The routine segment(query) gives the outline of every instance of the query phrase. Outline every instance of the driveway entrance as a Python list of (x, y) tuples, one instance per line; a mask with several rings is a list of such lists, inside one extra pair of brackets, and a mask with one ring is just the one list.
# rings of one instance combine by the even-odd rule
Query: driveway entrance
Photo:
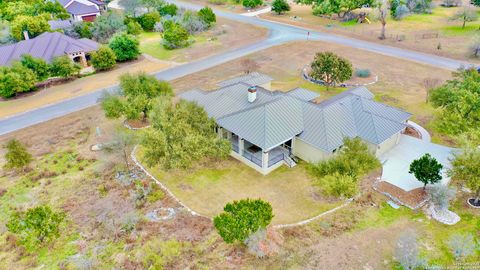
[(453, 154), (456, 149), (428, 142), (409, 136), (402, 134), (398, 143), (399, 144), (379, 157), (383, 165), (383, 170), (381, 180), (396, 186), (408, 192), (417, 188), (423, 187), (423, 183), (417, 180), (413, 175), (408, 173), (411, 162), (427, 153), (438, 160), (444, 167), (442, 171), (443, 177), (442, 184), (447, 184), (451, 180), (446, 174), (447, 169), (450, 168), (450, 163), (449, 159), (453, 157)]

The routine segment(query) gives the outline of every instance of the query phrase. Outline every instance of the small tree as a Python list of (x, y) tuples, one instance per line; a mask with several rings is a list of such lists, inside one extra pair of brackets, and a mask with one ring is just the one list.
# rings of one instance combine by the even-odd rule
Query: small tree
[(35, 83), (37, 82), (37, 78), (34, 72), (15, 61), (10, 68), (6, 67), (0, 67), (0, 96), (5, 98), (9, 98), (14, 96), (19, 93), (28, 92), (35, 89)]
[(242, 3), (245, 8), (255, 8), (261, 5), (263, 5), (263, 0), (243, 0)]
[(33, 247), (38, 244), (42, 244), (60, 236), (60, 226), (66, 216), (63, 213), (55, 212), (48, 206), (39, 206), (37, 207), (28, 209), (26, 212), (15, 212), (10, 218), (6, 226), (9, 231), (20, 236), (23, 243), (28, 247)]
[(323, 192), (327, 195), (333, 196), (335, 197), (350, 198), (357, 194), (358, 186), (357, 179), (353, 176), (339, 173), (335, 171), (335, 173), (327, 175), (321, 179), (319, 184), (321, 187)]
[(97, 16), (94, 23), (90, 29), (92, 35), (95, 40), (101, 43), (107, 43), (115, 34), (126, 30), (126, 26), (124, 22), (124, 18), (120, 15), (114, 12), (110, 12), (101, 16)]
[(106, 46), (101, 46), (96, 52), (92, 53), (91, 58), (91, 62), (93, 66), (96, 70), (106, 70), (110, 69), (114, 67), (116, 63), (116, 56), (112, 49)]
[(134, 145), (138, 142), (136, 134), (129, 130), (122, 128), (118, 128), (114, 134), (113, 141), (107, 145), (105, 149), (109, 152), (118, 154), (122, 158), (125, 163), (127, 170), (130, 171), (129, 157), (129, 153), (132, 149)]
[(379, 38), (379, 39), (383, 40), (386, 39), (386, 35), (385, 34), (387, 21), (388, 11), (389, 9), (387, 0), (376, 0), (375, 6), (377, 10), (377, 18), (381, 23), (382, 26), (381, 31)]
[(52, 61), (50, 65), (50, 71), (53, 76), (57, 76), (65, 78), (69, 78), (73, 76), (74, 75), (78, 74), (81, 69), (80, 65), (73, 62), (68, 56), (64, 55), (64, 56), (55, 57)]
[(175, 49), (185, 47), (189, 45), (189, 34), (187, 30), (183, 27), (176, 23), (173, 22), (169, 23), (165, 23), (164, 25), (164, 29), (162, 42), (163, 46), (167, 49)]
[(473, 38), (470, 46), (470, 50), (473, 56), (476, 58), (479, 56), (480, 52), (480, 34), (475, 34)]
[(126, 61), (136, 59), (140, 54), (139, 43), (138, 39), (134, 36), (125, 33), (116, 34), (109, 42), (109, 46), (115, 54), (118, 61)]
[(178, 8), (175, 4), (171, 3), (169, 3), (161, 6), (158, 10), (160, 14), (162, 17), (168, 15), (173, 16), (177, 15)]
[(201, 20), (210, 27), (216, 23), (216, 16), (212, 9), (209, 7), (204, 7), (198, 11), (198, 15)]
[(463, 21), (462, 22), (462, 29), (464, 29), (466, 25), (466, 22), (470, 22), (475, 21), (479, 18), (478, 17), (476, 10), (468, 8), (463, 8), (463, 9), (454, 14), (451, 18), (451, 20)]
[(476, 243), (472, 234), (464, 234), (454, 233), (450, 238), (448, 242), (448, 244), (456, 260), (459, 260), (464, 259), (469, 256), (474, 254), (478, 247)]
[(161, 20), (161, 18), (160, 14), (156, 11), (152, 12), (146, 13), (141, 16), (137, 18), (139, 24), (140, 24), (144, 31), (153, 31), (155, 24)]
[(5, 147), (7, 149), (7, 153), (5, 154), (6, 164), (3, 166), (7, 169), (20, 169), (24, 170), (31, 162), (33, 160), (32, 156), (28, 151), (26, 147), (19, 141), (15, 139), (11, 139), (13, 140), (8, 141)]
[(49, 69), (48, 65), (45, 60), (44, 60), (40, 58), (35, 58), (30, 55), (22, 55), (20, 61), (23, 66), (29, 69), (33, 72), (34, 72), (37, 78), (37, 80), (42, 81), (48, 78), (49, 76)]
[(127, 33), (135, 36), (139, 35), (142, 31), (142, 27), (138, 22), (131, 20), (127, 25)]
[(11, 35), (18, 41), (24, 39), (24, 31), (26, 31), (31, 39), (43, 33), (51, 30), (48, 21), (48, 16), (44, 15), (39, 16), (19, 16), (14, 19), (11, 24)]
[(257, 70), (260, 68), (259, 64), (255, 61), (249, 58), (245, 58), (247, 59), (242, 59), (240, 63), (245, 74), (248, 74)]
[(441, 171), (443, 167), (437, 160), (427, 153), (419, 159), (415, 160), (410, 164), (409, 173), (414, 175), (420, 182), (424, 183), (424, 191), (427, 184), (434, 184), (439, 182), (442, 178)]
[(310, 76), (314, 79), (324, 81), (328, 86), (343, 82), (351, 78), (353, 74), (353, 69), (351, 64), (348, 60), (341, 57), (331, 52), (324, 52), (320, 53), (317, 53), (311, 65), (311, 69)]
[(455, 188), (451, 188), (447, 186), (443, 185), (439, 184), (441, 185), (435, 185), (428, 188), (427, 191), (428, 194), (430, 199), (434, 206), (436, 211), (438, 212), (442, 212), (448, 210), (449, 204), (451, 200), (455, 198), (456, 190)]
[(290, 11), (291, 7), (290, 6), (286, 0), (274, 0), (272, 4), (272, 11), (276, 12), (279, 15), (285, 12), (286, 12)]
[(232, 243), (236, 241), (243, 242), (252, 234), (256, 232), (260, 229), (265, 229), (270, 223), (273, 217), (272, 207), (269, 203), (259, 199), (255, 200), (249, 199), (244, 199), (239, 201), (235, 201), (232, 203), (228, 203), (224, 208), (224, 212), (214, 218), (214, 225), (218, 232), (225, 242)]
[(417, 240), (417, 235), (412, 231), (408, 231), (403, 233), (402, 233), (400, 237), (397, 242), (394, 258), (398, 261), (405, 270), (412, 270), (422, 266), (425, 264), (423, 260), (420, 259), (419, 254), (419, 250)]
[(474, 205), (480, 205), (480, 149), (475, 147), (470, 147), (463, 150), (461, 154), (456, 154), (452, 162), (452, 167), (450, 171), (452, 178), (456, 179), (465, 183), (467, 187), (471, 189), (475, 194)]

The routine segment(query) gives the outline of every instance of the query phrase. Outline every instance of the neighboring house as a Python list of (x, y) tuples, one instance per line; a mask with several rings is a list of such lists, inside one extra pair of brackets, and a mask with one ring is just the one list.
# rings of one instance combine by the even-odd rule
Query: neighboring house
[(71, 20), (52, 20), (48, 21), (48, 23), (50, 26), (51, 30), (64, 30), (69, 28), (73, 26), (73, 24)]
[(103, 1), (97, 0), (58, 0), (60, 3), (67, 11), (71, 15), (73, 20), (78, 21), (86, 21), (90, 22), (94, 21), (96, 17), (101, 15), (101, 11), (102, 12), (107, 10), (107, 5)]
[(377, 157), (397, 144), (401, 133), (406, 129), (406, 121), (410, 118), (411, 114), (399, 109), (373, 101), (374, 95), (365, 87), (353, 88), (320, 103), (314, 101), (320, 95), (305, 89), (297, 88), (287, 92), (272, 91), (270, 87), (271, 77), (257, 73), (247, 75), (222, 82), (218, 90), (207, 92), (200, 90), (191, 90), (180, 95), (181, 99), (194, 102), (203, 107), (206, 111), (217, 123), (219, 136), (229, 139), (232, 144), (232, 155), (263, 174), (267, 174), (282, 165), (295, 166), (294, 156), (309, 162), (316, 162), (329, 158), (342, 147), (344, 138), (360, 137)]
[(27, 54), (37, 58), (41, 58), (50, 63), (53, 58), (58, 56), (67, 55), (73, 60), (86, 68), (90, 53), (98, 49), (99, 44), (89, 39), (75, 39), (58, 32), (46, 32), (34, 38), (21, 41), (10, 45), (0, 46), (0, 66), (5, 66), (11, 64), (12, 61), (19, 60), (23, 54)]

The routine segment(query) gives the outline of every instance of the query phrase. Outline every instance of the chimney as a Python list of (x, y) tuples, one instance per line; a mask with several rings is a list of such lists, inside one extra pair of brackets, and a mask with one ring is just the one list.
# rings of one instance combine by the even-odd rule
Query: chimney
[(248, 89), (248, 102), (252, 103), (256, 100), (257, 92), (257, 87), (255, 86), (250, 86)]
[(24, 38), (25, 40), (29, 40), (29, 36), (28, 31), (23, 31)]

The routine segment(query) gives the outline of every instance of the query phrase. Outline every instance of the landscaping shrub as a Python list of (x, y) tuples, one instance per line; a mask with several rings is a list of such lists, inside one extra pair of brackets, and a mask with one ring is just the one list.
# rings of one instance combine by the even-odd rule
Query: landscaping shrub
[(145, 244), (142, 249), (143, 259), (143, 266), (147, 269), (164, 269), (166, 265), (167, 265), (173, 262), (181, 255), (184, 248), (184, 244), (176, 240), (163, 241), (157, 238), (153, 238), (153, 239)]
[(4, 166), (5, 169), (23, 169), (29, 165), (33, 159), (31, 154), (30, 154), (25, 146), (19, 141), (15, 139), (11, 139), (13, 140), (8, 141), (5, 147), (7, 150), (5, 157), (6, 162)]
[(397, 262), (399, 262), (403, 269), (416, 269), (425, 266), (425, 261), (421, 259), (419, 253), (419, 249), (417, 241), (417, 235), (412, 231), (407, 231), (402, 233), (396, 244), (394, 259), (395, 258)]
[(245, 8), (255, 8), (261, 5), (263, 5), (263, 0), (243, 0), (242, 3)]
[(29, 69), (33, 72), (34, 72), (38, 81), (42, 81), (48, 78), (50, 74), (49, 73), (49, 67), (45, 60), (41, 58), (35, 58), (30, 55), (22, 55), (20, 61), (22, 65), (23, 66)]
[(276, 12), (279, 15), (285, 12), (290, 11), (290, 6), (286, 0), (274, 0), (272, 3), (272, 11)]
[(192, 35), (206, 30), (209, 28), (209, 24), (202, 19), (198, 14), (192, 11), (191, 11), (186, 10), (179, 19), (177, 17), (177, 22)]
[(138, 23), (140, 24), (144, 31), (153, 31), (155, 24), (161, 20), (161, 17), (159, 13), (155, 11), (156, 12), (152, 12), (146, 13), (141, 16), (137, 18)]
[(82, 67), (78, 64), (73, 62), (68, 56), (64, 55), (64, 56), (55, 57), (52, 61), (50, 65), (50, 73), (54, 76), (58, 76), (64, 78), (69, 78), (79, 73)]
[(167, 4), (165, 4), (161, 6), (158, 10), (159, 13), (162, 17), (168, 15), (173, 16), (177, 15), (177, 12), (178, 8), (175, 4), (171, 3)]
[(35, 84), (37, 80), (35, 73), (31, 70), (25, 67), (20, 63), (16, 62), (10, 67), (0, 67), (0, 96), (5, 98), (9, 98), (14, 96), (19, 93), (27, 92), (31, 91), (35, 88)]
[(91, 54), (91, 62), (93, 67), (97, 70), (106, 70), (110, 69), (114, 67), (116, 63), (116, 56), (112, 49), (106, 46), (101, 46), (99, 49)]
[[(131, 35), (139, 35), (142, 31), (142, 27), (138, 22), (131, 20), (127, 25), (127, 33)], [(157, 24), (156, 22), (155, 26)]]
[(455, 198), (456, 190), (455, 188), (452, 188), (445, 185), (438, 184), (430, 187), (427, 189), (427, 193), (436, 210), (440, 212), (448, 209), (450, 201)]
[(21, 239), (22, 244), (29, 248), (32, 248), (54, 239), (60, 236), (60, 226), (66, 216), (60, 212), (55, 212), (48, 206), (38, 206), (27, 210), (26, 212), (14, 212), (10, 218), (6, 225), (7, 229), (11, 232), (18, 235)]
[(479, 247), (475, 242), (474, 238), (472, 234), (466, 234), (454, 233), (450, 238), (448, 242), (448, 246), (449, 246), (456, 260), (464, 259), (465, 258), (470, 256), (474, 254), (476, 250), (478, 250)]
[(370, 77), (371, 73), (369, 69), (358, 69), (355, 71), (355, 75), (358, 77), (362, 78), (366, 78)]
[(227, 0), (208, 0), (208, 3), (216, 5), (223, 5), (227, 3)]
[(216, 16), (212, 9), (208, 7), (204, 7), (198, 11), (198, 15), (201, 20), (209, 27), (211, 27), (216, 21)]
[(120, 15), (114, 12), (110, 12), (101, 16), (97, 16), (91, 28), (90, 28), (92, 35), (93, 39), (101, 43), (106, 43), (117, 33), (124, 32), (127, 28), (124, 22), (124, 18)]
[(358, 138), (353, 139), (345, 138), (344, 140), (344, 144), (337, 155), (331, 158), (316, 164), (309, 164), (309, 171), (316, 179), (316, 183), (326, 194), (339, 197), (345, 197), (352, 196), (356, 192), (359, 179), (374, 169), (379, 167), (380, 163), (376, 158), (369, 150), (367, 145)]
[(224, 208), (224, 212), (214, 218), (214, 225), (218, 232), (225, 242), (230, 243), (237, 242), (235, 241), (243, 242), (251, 235), (261, 229), (265, 229), (270, 223), (273, 217), (272, 207), (269, 203), (261, 200), (243, 199), (245, 200), (236, 201), (227, 204)]
[(125, 33), (121, 33), (115, 35), (110, 41), (108, 46), (112, 49), (116, 56), (117, 61), (124, 62), (122, 61), (127, 61), (135, 59), (140, 55), (139, 43), (138, 39), (134, 36)]
[(408, 8), (403, 3), (396, 8), (395, 15), (395, 17), (394, 17), (396, 20), (400, 20), (404, 18), (410, 14), (410, 12)]
[(168, 49), (174, 49), (181, 48), (185, 47), (189, 45), (189, 32), (182, 26), (176, 23), (172, 22), (168, 23), (164, 23), (163, 27), (164, 27), (162, 43), (165, 48)]

